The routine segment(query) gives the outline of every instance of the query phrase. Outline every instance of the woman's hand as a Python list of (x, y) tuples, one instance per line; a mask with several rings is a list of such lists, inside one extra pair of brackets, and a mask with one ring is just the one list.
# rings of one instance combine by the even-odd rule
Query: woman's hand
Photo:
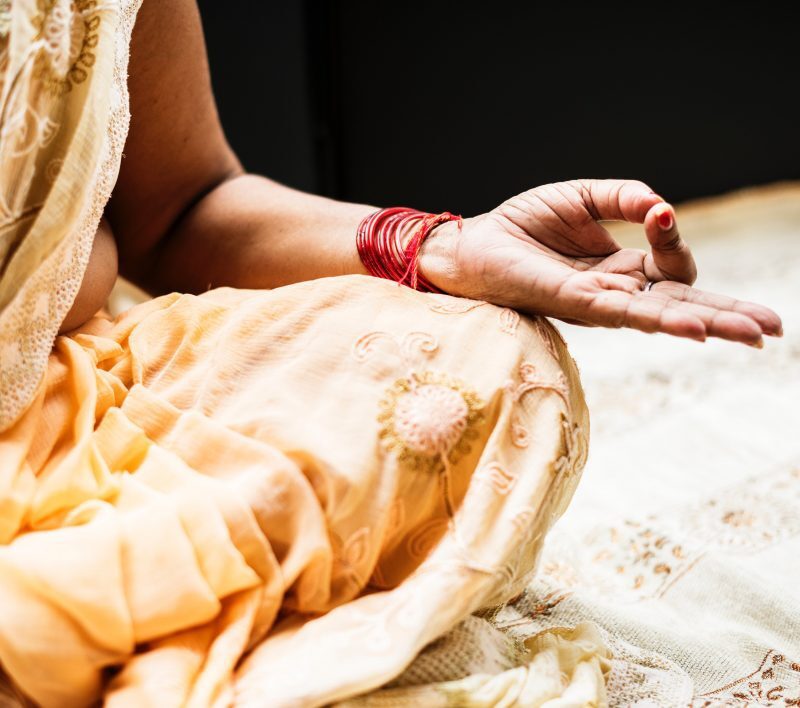
[[(438, 228), (421, 252), (420, 269), (432, 283), (447, 293), (496, 303), (578, 324), (612, 327), (629, 327), (647, 332), (662, 332), (703, 341), (708, 335), (763, 347), (762, 334), (781, 335), (781, 319), (767, 307), (693, 289), (696, 270), (691, 252), (679, 234), (672, 207), (641, 182), (620, 180), (578, 180), (541, 186), (509, 199), (491, 212), (465, 220), (459, 234), (453, 222)], [(642, 223), (652, 250), (622, 249), (600, 223), (603, 219)]]

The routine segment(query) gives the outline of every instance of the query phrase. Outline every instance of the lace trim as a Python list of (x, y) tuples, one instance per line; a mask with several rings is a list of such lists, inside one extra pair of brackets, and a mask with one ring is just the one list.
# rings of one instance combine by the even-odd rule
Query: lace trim
[[(74, 5), (60, 0), (48, 0), (40, 34), (32, 39), (43, 45), (45, 52), (52, 50), (53, 67), (60, 56), (70, 57), (69, 48), (75, 44), (74, 33), (80, 22), (89, 23), (79, 45), (97, 45), (95, 30), (100, 22), (116, 23), (113, 45), (114, 56), (106, 134), (96, 167), (82, 194), (76, 194), (74, 201), (81, 205), (74, 229), (60, 241), (25, 280), (0, 314), (0, 432), (10, 427), (29, 404), (42, 380), (54, 338), (79, 289), (100, 219), (117, 177), (130, 118), (127, 82), (130, 37), (141, 0), (119, 0), (101, 3), (90, 0)], [(26, 136), (24, 130), (32, 121), (40, 144), (32, 147), (33, 154), (21, 164), (19, 160), (10, 166), (15, 169), (2, 175), (7, 186), (3, 192), (26, 188), (25, 203), (35, 202), (36, 190), (56, 180), (61, 166), (59, 157), (50, 155), (45, 165), (37, 151), (51, 139), (54, 128), (43, 119), (36, 121), (37, 115), (28, 105), (23, 107), (23, 122), (5, 121), (2, 127), (3, 151), (9, 151)], [(0, 93), (5, 107), (10, 90), (6, 75), (9, 63), (9, 47), (14, 41), (13, 26), (15, 19), (6, 6), (0, 5), (0, 34), (7, 33), (0, 46), (0, 69), (3, 75)], [(56, 82), (65, 95), (86, 78), (83, 72), (94, 63), (94, 56), (82, 51), (65, 65), (67, 84)], [(25, 212), (19, 213), (19, 202), (12, 205), (4, 198), (5, 216), (13, 218), (32, 218)], [(53, 75), (27, 77), (43, 87), (55, 85)], [(0, 252), (7, 252), (7, 230), (0, 228)]]

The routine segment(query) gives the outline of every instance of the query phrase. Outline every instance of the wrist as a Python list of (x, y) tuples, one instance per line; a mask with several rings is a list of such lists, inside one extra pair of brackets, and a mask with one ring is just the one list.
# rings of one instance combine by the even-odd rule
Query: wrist
[[(423, 292), (442, 292), (441, 288), (429, 281), (420, 269), (420, 258), (422, 250), (438, 226), (453, 222), (459, 226), (463, 221), (461, 217), (450, 212), (430, 213), (406, 207), (388, 207), (377, 211), (364, 218), (357, 229), (356, 243), (358, 254), (367, 271), (373, 276), (388, 279)], [(442, 284), (449, 279), (447, 275), (448, 247), (452, 239), (451, 231), (439, 232), (440, 248), (427, 249), (429, 271), (435, 272)]]
[(432, 284), (444, 293), (457, 295), (459, 291), (459, 275), (456, 256), (458, 248), (458, 241), (462, 230), (471, 219), (463, 219), (463, 226), (454, 221), (445, 222), (436, 226), (423, 243), (419, 253), (419, 273)]

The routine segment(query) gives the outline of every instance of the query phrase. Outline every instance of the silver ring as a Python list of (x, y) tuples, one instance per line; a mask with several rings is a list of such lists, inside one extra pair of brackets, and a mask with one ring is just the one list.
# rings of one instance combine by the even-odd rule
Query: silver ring
[(647, 292), (651, 290), (655, 282), (651, 280), (647, 280), (643, 288), (643, 292)]

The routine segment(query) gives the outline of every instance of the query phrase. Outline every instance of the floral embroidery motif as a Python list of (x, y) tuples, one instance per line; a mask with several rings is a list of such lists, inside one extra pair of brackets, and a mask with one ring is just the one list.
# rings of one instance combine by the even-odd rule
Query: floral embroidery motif
[(11, 0), (0, 0), (0, 38), (7, 37), (11, 23)]
[(417, 351), (427, 354), (435, 353), (440, 345), (434, 336), (424, 332), (413, 331), (408, 333), (400, 340), (390, 333), (379, 331), (373, 331), (359, 337), (353, 345), (353, 354), (357, 361), (364, 362), (373, 356), (378, 349), (380, 342), (386, 342), (398, 352), (406, 365), (410, 365)]
[(638, 520), (628, 520), (619, 526), (593, 534), (591, 545), (602, 545), (594, 556), (594, 562), (613, 570), (612, 579), (640, 597), (661, 597), (708, 553), (717, 550), (754, 552), (800, 533), (800, 520), (795, 512), (800, 501), (800, 489), (797, 484), (796, 469), (787, 474), (777, 475), (768, 481), (756, 480), (758, 492), (746, 491), (747, 487), (738, 486), (685, 510), (674, 527), (667, 528), (654, 517)]
[(552, 560), (543, 564), (539, 575), (562, 587), (573, 587), (579, 584), (579, 579), (578, 574), (574, 566), (560, 559), (558, 560)]
[(47, 164), (45, 171), (45, 175), (48, 182), (53, 183), (57, 178), (63, 165), (63, 159), (59, 158), (55, 158)]
[(39, 0), (40, 15), (35, 21), (38, 27), (38, 36), (42, 49), (36, 59), (35, 72), (48, 91), (57, 95), (68, 92), (76, 85), (85, 82), (96, 60), (95, 52), (99, 39), (100, 17), (97, 0)]
[(569, 591), (554, 590), (541, 597), (527, 588), (521, 595), (513, 601), (514, 609), (521, 615), (517, 618), (505, 621), (498, 621), (497, 626), (501, 631), (528, 624), (539, 619), (549, 617), (557, 606), (571, 595)]
[(797, 481), (775, 479), (765, 495), (765, 489), (757, 489), (745, 497), (736, 490), (705, 502), (693, 516), (691, 527), (694, 532), (714, 540), (716, 546), (755, 551), (778, 541), (800, 533), (800, 519), (797, 514), (797, 505), (791, 501), (800, 502)]
[(517, 473), (508, 471), (497, 462), (492, 462), (478, 469), (474, 476), (474, 480), (480, 482), (484, 482), (496, 492), (502, 496), (507, 495), (513, 487), (517, 479)]
[(561, 476), (568, 476), (573, 474), (577, 470), (582, 469), (586, 462), (588, 451), (583, 435), (579, 426), (569, 420), (562, 414), (561, 419), (564, 443), (566, 450), (565, 454), (561, 455), (556, 461), (555, 468), (556, 473)]
[[(53, 140), (60, 128), (60, 124), (52, 120), (49, 116), (40, 114), (33, 106), (29, 105), (9, 116), (2, 136), (7, 141), (3, 147), (3, 161), (8, 162), (23, 157), (48, 146)], [(42, 204), (27, 202), (19, 195), (14, 194), (13, 185), (9, 185), (3, 198), (2, 213), (4, 222), (32, 218)]]
[(410, 390), (397, 400), (394, 417), (394, 426), (397, 436), (411, 451), (424, 455), (433, 455), (448, 451), (462, 435), (467, 426), (468, 406), (459, 392), (453, 389), (437, 385), (422, 385)]
[(428, 354), (435, 352), (439, 346), (438, 342), (434, 336), (424, 332), (410, 332), (406, 334), (401, 343), (401, 349), (407, 357), (413, 357), (417, 350), (423, 353)]
[(342, 549), (341, 556), (342, 560), (352, 567), (359, 567), (366, 559), (368, 554), (370, 530), (365, 527), (353, 533), (344, 545)]
[(395, 341), (393, 336), (385, 332), (379, 331), (374, 331), (361, 336), (356, 341), (353, 346), (353, 355), (356, 360), (360, 362), (364, 362), (376, 351), (378, 342), (383, 339), (393, 342)]
[(448, 529), (449, 521), (446, 517), (439, 517), (437, 518), (429, 519), (413, 531), (408, 537), (406, 543), (406, 548), (411, 558), (420, 559), (426, 558)]
[[(353, 345), (352, 355), (361, 363), (371, 360), (372, 375), (381, 380), (400, 363), (409, 373), (395, 381), (384, 393), (377, 418), (380, 426), (378, 435), (384, 447), (396, 456), (398, 463), (416, 471), (438, 474), (447, 515), (452, 518), (455, 511), (451, 467), (470, 451), (479, 434), (477, 428), (483, 417), (484, 404), (477, 394), (460, 381), (442, 372), (416, 369), (422, 355), (429, 358), (439, 350), (439, 342), (432, 334), (413, 330), (400, 338), (386, 331), (373, 331), (360, 336)], [(380, 350), (399, 358), (399, 362), (375, 355)]]
[(554, 392), (562, 398), (568, 411), (570, 410), (569, 390), (566, 378), (560, 370), (555, 379), (556, 380), (550, 380), (540, 375), (536, 366), (532, 363), (526, 362), (520, 365), (519, 372), (521, 383), (513, 391), (514, 398), (517, 402), (521, 400), (524, 395), (534, 390), (550, 390)]
[(614, 551), (606, 547), (597, 552), (594, 557), (595, 562), (612, 561), (618, 579), (630, 589), (649, 596), (658, 596), (664, 592), (674, 579), (687, 571), (699, 557), (687, 551), (683, 545), (672, 540), (667, 535), (636, 521), (627, 521), (619, 527), (610, 529), (608, 539)]
[[(509, 380), (506, 385), (506, 389), (512, 397), (515, 403), (519, 403), (524, 396), (533, 390), (543, 390), (552, 391), (563, 399), (568, 414), (571, 409), (568, 384), (565, 375), (560, 370), (553, 380), (540, 375), (536, 366), (529, 362), (523, 362), (519, 368), (520, 383), (516, 384)], [(562, 416), (562, 422), (566, 452), (556, 463), (556, 473), (561, 474), (568, 474), (582, 466), (585, 461), (586, 453), (581, 432), (577, 424), (571, 424), (566, 416)], [(511, 443), (518, 448), (526, 448), (530, 443), (531, 436), (518, 411), (511, 415), (510, 426)]]
[(557, 329), (552, 325), (543, 317), (536, 317), (533, 321), (536, 329), (546, 349), (550, 355), (555, 361), (559, 361), (558, 352), (556, 342), (556, 338), (561, 341), (562, 346), (567, 347), (563, 339)]
[(503, 308), (500, 312), (499, 319), (500, 317), (500, 328), (502, 332), (512, 335), (516, 334), (517, 329), (520, 321), (520, 315), (514, 310), (507, 308)]
[(348, 536), (344, 542), (336, 533), (332, 537), (332, 543), (337, 564), (335, 574), (340, 576), (344, 580), (358, 590), (366, 586), (368, 565), (370, 550), (370, 528), (362, 527)]
[(430, 303), (428, 306), (431, 311), (441, 314), (463, 314), (479, 307), (487, 305), (486, 301), (478, 301), (438, 294), (431, 294), (429, 297)]
[(512, 444), (519, 448), (526, 448), (530, 442), (530, 434), (527, 428), (523, 425), (519, 416), (515, 414), (512, 418), (510, 426), (511, 432)]
[(751, 674), (711, 691), (696, 697), (692, 705), (698, 708), (720, 705), (720, 700), (738, 705), (742, 702), (746, 705), (761, 705), (800, 706), (800, 664), (790, 661), (782, 654), (774, 650), (769, 650), (757, 670)]
[(388, 511), (388, 517), (386, 527), (384, 533), (384, 543), (389, 541), (401, 530), (405, 523), (406, 515), (405, 502), (402, 497), (396, 497), (392, 503)]
[(377, 419), (382, 425), (380, 436), (387, 448), (396, 453), (400, 462), (419, 470), (435, 471), (443, 466), (443, 456), (453, 465), (471, 449), (471, 443), (478, 435), (476, 427), (483, 417), (482, 410), (484, 404), (474, 391), (467, 389), (463, 383), (445, 374), (431, 371), (422, 371), (397, 380), (386, 392), (380, 404), (382, 410)]

